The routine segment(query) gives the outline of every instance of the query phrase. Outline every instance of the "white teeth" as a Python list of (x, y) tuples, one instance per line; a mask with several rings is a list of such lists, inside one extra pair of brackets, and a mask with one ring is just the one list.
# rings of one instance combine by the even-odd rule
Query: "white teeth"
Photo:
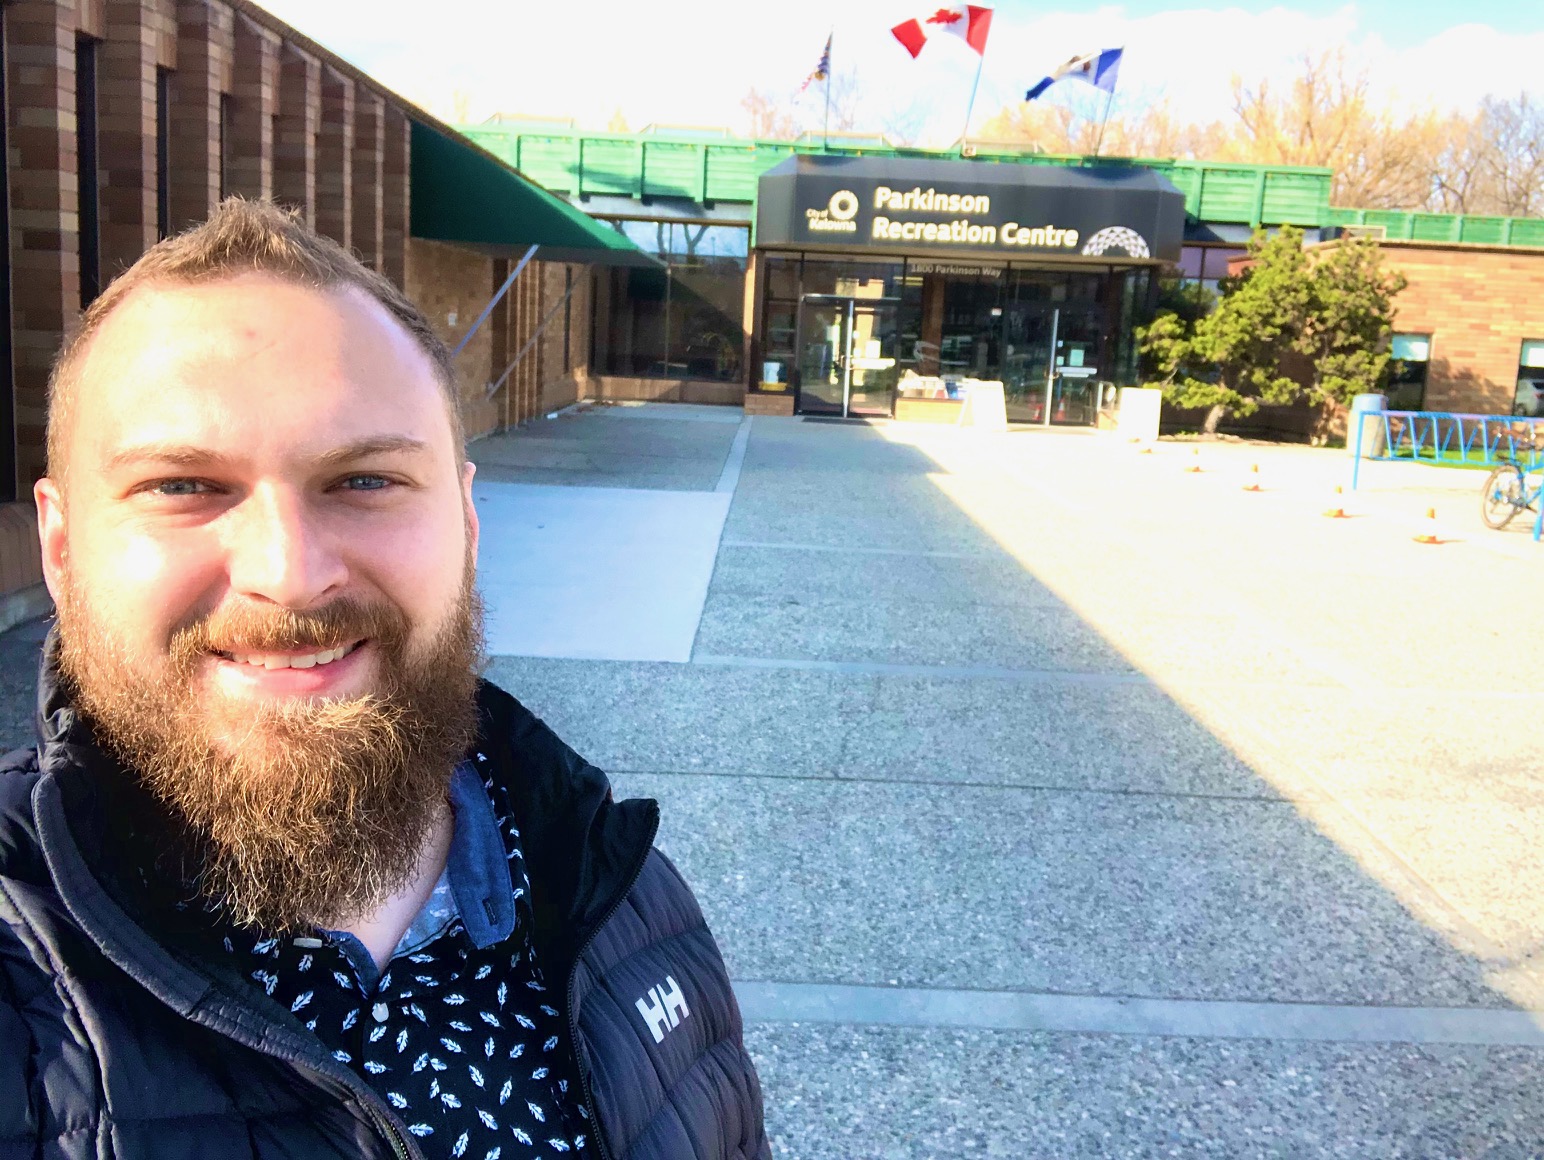
[(345, 656), (353, 651), (356, 645), (350, 645), (303, 656), (292, 656), (280, 654), (254, 654), (233, 653), (227, 654), (233, 662), (246, 664), (271, 670), (288, 668), (307, 669), (328, 664)]

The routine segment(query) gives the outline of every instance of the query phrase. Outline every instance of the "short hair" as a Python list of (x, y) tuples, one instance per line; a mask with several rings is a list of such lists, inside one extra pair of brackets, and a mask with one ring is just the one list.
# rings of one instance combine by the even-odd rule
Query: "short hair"
[(318, 290), (354, 287), (368, 294), (397, 320), (429, 359), (446, 400), (455, 451), (464, 459), (465, 439), (452, 354), (425, 316), (391, 281), (365, 264), (338, 243), (309, 229), (294, 212), (265, 201), (230, 197), (222, 200), (204, 223), (156, 243), (106, 288), (84, 312), (56, 358), (48, 383), (47, 462), (49, 475), (59, 479), (66, 467), (65, 449), (73, 417), (72, 404), (81, 358), (108, 315), (133, 291), (148, 285), (193, 285), (253, 273), (266, 274)]

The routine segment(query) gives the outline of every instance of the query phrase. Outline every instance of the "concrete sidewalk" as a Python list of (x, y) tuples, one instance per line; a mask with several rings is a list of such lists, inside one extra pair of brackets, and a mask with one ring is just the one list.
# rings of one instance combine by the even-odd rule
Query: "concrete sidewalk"
[[(543, 617), (573, 641), (617, 635), (593, 616), (602, 599), (689, 637), (680, 660), (585, 659), (578, 644), (495, 654), (490, 672), (614, 777), (618, 793), (661, 799), (661, 844), (697, 889), (739, 987), (778, 1155), (804, 1160), (941, 1157), (1528, 1157), (1544, 1154), (1541, 946), (1544, 942), (1544, 769), (1531, 724), (1544, 699), (1518, 648), (1544, 627), (1532, 590), (1540, 559), (1526, 537), (1478, 527), (1478, 475), (1376, 464), (1345, 521), (1322, 517), (1350, 465), (1344, 454), (1285, 447), (1159, 445), (1151, 454), (1104, 437), (1016, 430), (1000, 437), (890, 424), (817, 424), (650, 406), (567, 416), (473, 450), (488, 480), (483, 584), (517, 612), (546, 575), (536, 523), (555, 518), (572, 544), (628, 511), (680, 521), (680, 543), (643, 533), (609, 542), (601, 577), (548, 584)], [(1432, 548), (1411, 539), (1434, 504), (1448, 542)], [(31, 646), (14, 633), (0, 639), (8, 671)]]
[[(799, 1157), (1074, 1156), (1526, 1156), (1544, 1152), (1541, 1030), (1528, 1010), (1541, 996), (1531, 957), (1544, 929), (1542, 766), (1526, 720), (1544, 698), (1516, 672), (1515, 641), (1531, 637), (1541, 614), (1520, 596), (1537, 570), (1523, 537), (1481, 535), (1477, 480), (1427, 470), (1413, 488), (1379, 464), (1341, 522), (1320, 515), (1350, 467), (1344, 455), (1301, 448), (1204, 447), (1197, 475), (1190, 447), (1163, 443), (1150, 455), (1105, 438), (1024, 432), (992, 437), (887, 424), (849, 426), (755, 418), (689, 664), (627, 664), (500, 656), (493, 672), (630, 792), (662, 799), (662, 845), (697, 886), (739, 984), (780, 1155)], [(1431, 549), (1410, 539), (1436, 501), (1455, 541)], [(597, 438), (615, 439), (616, 421), (594, 416)]]

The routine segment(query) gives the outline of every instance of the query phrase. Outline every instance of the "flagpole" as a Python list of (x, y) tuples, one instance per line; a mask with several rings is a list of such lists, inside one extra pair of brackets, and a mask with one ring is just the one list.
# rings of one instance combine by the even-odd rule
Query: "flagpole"
[(1112, 89), (1107, 94), (1106, 106), (1102, 117), (1093, 156), (1098, 157), (1102, 146), (1102, 142), (1111, 109), (1114, 94)]
[(984, 45), (978, 63), (978, 67), (967, 108), (965, 122), (961, 137), (961, 148), (962, 156), (968, 137), (968, 132), (974, 105), (977, 95), (984, 65)]
[(825, 106), (823, 130), (823, 151), (829, 151), (829, 121), (831, 98), (831, 92), (834, 81), (834, 67), (830, 50), (834, 44), (834, 25), (828, 33), (827, 74), (825, 81)]

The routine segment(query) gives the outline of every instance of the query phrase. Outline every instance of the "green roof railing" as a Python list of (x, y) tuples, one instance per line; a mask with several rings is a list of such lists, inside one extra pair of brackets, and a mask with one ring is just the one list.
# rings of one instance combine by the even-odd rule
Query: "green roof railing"
[[(791, 154), (954, 159), (958, 152), (832, 141), (828, 146), (810, 138), (794, 142), (646, 133), (594, 133), (491, 123), (458, 127), (461, 133), (547, 189), (576, 200), (598, 195), (636, 199), (677, 198), (699, 203), (754, 203), (758, 178)], [(1435, 214), (1331, 207), (1331, 168), (1260, 165), (1175, 159), (1121, 158), (1032, 153), (999, 143), (975, 142), (973, 161), (1059, 166), (1132, 165), (1160, 172), (1185, 194), (1187, 215), (1203, 223), (1256, 226), (1295, 225), (1312, 228), (1340, 225), (1382, 225), (1390, 239), (1544, 246), (1544, 219)]]
[[(673, 197), (699, 202), (754, 203), (760, 175), (792, 154), (948, 159), (958, 154), (925, 149), (798, 141), (672, 139), (658, 134), (531, 132), (509, 125), (486, 124), (458, 127), (463, 134), (549, 190), (576, 198), (604, 195), (634, 198)], [(974, 161), (1063, 166), (1135, 165), (1164, 173), (1186, 196), (1187, 212), (1199, 220), (1223, 223), (1318, 225), (1328, 209), (1332, 172), (1327, 169), (1211, 163), (1184, 160), (1106, 158), (1028, 153), (981, 144), (975, 147)]]
[(1324, 225), (1382, 227), (1386, 239), (1395, 240), (1544, 247), (1544, 219), (1483, 215), (1449, 214), (1332, 207)]

